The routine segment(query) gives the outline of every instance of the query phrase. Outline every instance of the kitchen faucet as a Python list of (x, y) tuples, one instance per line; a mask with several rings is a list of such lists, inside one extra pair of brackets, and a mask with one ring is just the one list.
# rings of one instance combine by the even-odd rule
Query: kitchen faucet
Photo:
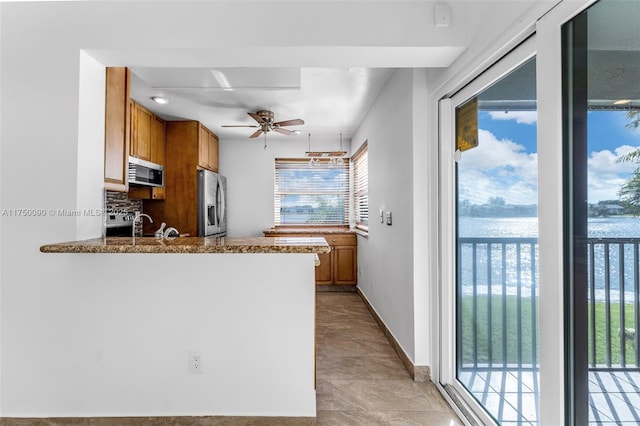
[(150, 223), (154, 223), (153, 222), (152, 218), (148, 215), (143, 213), (137, 212), (136, 213), (133, 220), (132, 234), (132, 238), (135, 238), (136, 228), (136, 223), (138, 220), (142, 221), (141, 217), (145, 217), (149, 219)]

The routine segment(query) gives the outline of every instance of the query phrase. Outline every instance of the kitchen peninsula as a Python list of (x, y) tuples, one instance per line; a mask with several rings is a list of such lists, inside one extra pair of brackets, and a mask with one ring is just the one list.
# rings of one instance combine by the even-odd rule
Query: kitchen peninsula
[(205, 237), (156, 238), (151, 237), (108, 237), (44, 245), (39, 249), (44, 253), (204, 253), (311, 253), (318, 254), (330, 252), (330, 247), (324, 238), (303, 238), (299, 237), (291, 238), (278, 237), (274, 238), (263, 237), (245, 238)]
[[(108, 396), (111, 412), (133, 416), (234, 416), (269, 417), (277, 424), (280, 417), (299, 417), (312, 419), (316, 415), (315, 382), (315, 296), (314, 273), (318, 254), (330, 252), (324, 238), (248, 238), (180, 237), (173, 239), (157, 239), (149, 237), (108, 237), (41, 246), (40, 250), (60, 267), (73, 272), (78, 303), (70, 317), (80, 321), (87, 334), (77, 336), (87, 361), (77, 366), (78, 377), (90, 377), (101, 385), (90, 390), (86, 400), (93, 403), (93, 413), (102, 409), (98, 402)], [(191, 353), (201, 354), (201, 370), (194, 372), (190, 364)]]

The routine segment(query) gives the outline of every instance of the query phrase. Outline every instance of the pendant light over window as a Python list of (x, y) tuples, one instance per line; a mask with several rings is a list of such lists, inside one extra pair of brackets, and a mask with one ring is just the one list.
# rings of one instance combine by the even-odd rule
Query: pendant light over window
[(331, 157), (329, 161), (329, 166), (339, 165), (343, 165), (344, 161), (342, 157), (346, 154), (346, 151), (343, 151), (342, 144), (342, 133), (340, 133), (340, 150), (338, 151), (331, 152), (330, 155)]
[(343, 151), (342, 144), (342, 133), (340, 133), (340, 151), (311, 151), (310, 146), (310, 132), (309, 134), (309, 149), (306, 153), (306, 156), (311, 158), (309, 162), (309, 167), (320, 164), (320, 158), (328, 158), (327, 164), (331, 167), (344, 164), (344, 155), (346, 155), (346, 151)]
[(308, 164), (309, 167), (313, 167), (319, 164), (320, 162), (319, 158), (317, 158), (320, 153), (316, 152), (312, 152), (310, 146), (310, 140), (311, 136), (309, 132), (308, 135), (308, 150), (306, 153), (306, 157), (311, 157)]

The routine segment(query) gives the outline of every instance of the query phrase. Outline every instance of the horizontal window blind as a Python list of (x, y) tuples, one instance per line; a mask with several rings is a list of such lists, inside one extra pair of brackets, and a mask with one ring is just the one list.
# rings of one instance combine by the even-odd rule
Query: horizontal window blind
[(368, 219), (369, 215), (368, 194), (368, 141), (365, 141), (352, 158), (353, 165), (354, 187), (354, 214), (356, 221), (356, 228), (360, 229), (364, 231), (368, 231)]
[(349, 216), (349, 161), (345, 161), (343, 165), (330, 165), (327, 160), (320, 159), (320, 163), (310, 166), (309, 159), (275, 159), (275, 212), (275, 225), (347, 225)]

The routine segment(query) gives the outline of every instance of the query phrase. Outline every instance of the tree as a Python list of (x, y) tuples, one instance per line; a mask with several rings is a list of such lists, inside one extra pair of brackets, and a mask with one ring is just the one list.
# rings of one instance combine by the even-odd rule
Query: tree
[(490, 197), (488, 200), (487, 204), (490, 206), (495, 207), (503, 206), (507, 203), (506, 202), (504, 198), (499, 196), (494, 196), (496, 197)]
[[(640, 215), (640, 168), (637, 168), (627, 182), (624, 183), (618, 193), (622, 200), (629, 204), (629, 212), (637, 216)], [(637, 152), (637, 150), (633, 152)]]
[(626, 115), (629, 122), (624, 126), (628, 128), (636, 129), (640, 126), (640, 110), (629, 110)]
[[(629, 212), (637, 216), (640, 215), (640, 167), (637, 167), (632, 176), (622, 186), (618, 193), (621, 198), (628, 206)], [(626, 113), (626, 117), (630, 121), (624, 126), (631, 129), (638, 129), (640, 126), (640, 110), (631, 110)], [(617, 162), (633, 162), (640, 166), (640, 148), (636, 148), (636, 149), (619, 158)]]

